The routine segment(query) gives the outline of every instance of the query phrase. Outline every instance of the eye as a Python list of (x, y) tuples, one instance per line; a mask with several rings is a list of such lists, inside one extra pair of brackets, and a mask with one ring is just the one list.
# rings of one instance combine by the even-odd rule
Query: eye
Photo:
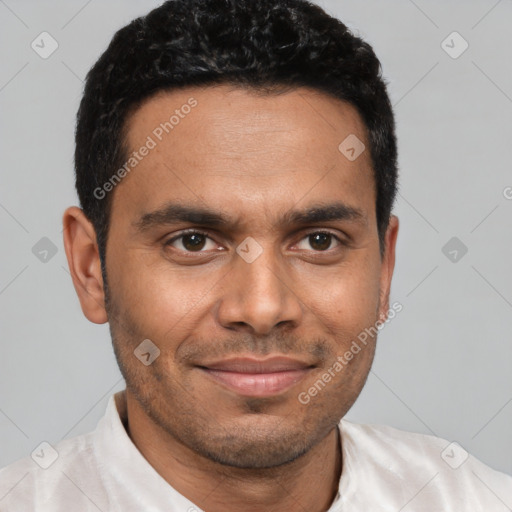
[[(191, 231), (183, 232), (165, 242), (164, 246), (170, 246), (187, 253), (199, 253), (214, 249), (217, 245), (208, 234), (197, 230), (189, 230)], [(300, 249), (310, 250), (312, 249), (317, 252), (325, 252), (331, 249), (334, 241), (340, 246), (345, 244), (337, 236), (332, 233), (325, 231), (316, 231), (305, 236), (297, 246)], [(305, 240), (309, 247), (301, 247)], [(208, 248), (208, 241), (212, 246)]]
[(214, 245), (209, 249), (213, 249), (216, 245), (210, 237), (205, 233), (196, 230), (192, 230), (187, 232), (182, 232), (181, 234), (170, 239), (163, 244), (166, 246), (171, 246), (187, 252), (202, 252), (206, 245), (208, 240)]
[[(319, 232), (314, 232), (307, 235), (301, 240), (306, 240), (307, 242), (313, 250), (318, 251), (326, 251), (330, 249), (334, 239), (339, 245), (343, 245), (343, 243), (337, 236), (332, 233), (323, 231), (317, 231)], [(309, 248), (304, 248), (307, 250)]]

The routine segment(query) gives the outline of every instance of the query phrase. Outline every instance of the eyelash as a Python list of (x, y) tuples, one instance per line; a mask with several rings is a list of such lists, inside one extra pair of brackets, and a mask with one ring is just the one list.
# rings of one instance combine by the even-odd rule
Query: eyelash
[[(196, 234), (201, 235), (213, 241), (214, 241), (209, 235), (209, 234), (203, 231), (195, 229), (184, 231), (163, 243), (165, 247), (171, 246), (173, 242), (188, 235), (192, 235)], [(312, 231), (304, 235), (300, 240), (301, 241), (306, 238), (312, 235), (317, 234), (321, 234), (328, 235), (332, 237), (338, 242), (340, 246), (345, 246), (348, 244), (336, 235), (330, 231), (320, 230), (315, 230), (317, 231)], [(193, 255), (197, 254), (206, 253), (206, 251), (188, 251), (177, 249), (183, 253)], [(313, 251), (319, 254), (328, 253), (334, 249), (328, 249), (324, 251)]]

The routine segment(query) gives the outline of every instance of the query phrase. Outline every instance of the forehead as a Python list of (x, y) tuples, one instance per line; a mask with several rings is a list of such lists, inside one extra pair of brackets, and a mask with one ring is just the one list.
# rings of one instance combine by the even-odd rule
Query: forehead
[[(129, 171), (115, 190), (114, 208), (129, 216), (156, 208), (177, 197), (184, 204), (207, 205), (214, 208), (265, 212), (270, 215), (274, 211), (286, 211), (299, 203), (303, 206), (321, 201), (340, 200), (366, 210), (369, 218), (374, 215), (375, 189), (365, 125), (353, 106), (313, 90), (302, 88), (282, 94), (258, 95), (253, 92), (225, 85), (216, 87), (192, 88), (159, 93), (143, 103), (126, 121), (127, 162)], [(366, 147), (355, 160), (350, 158), (352, 146), (357, 152)]]

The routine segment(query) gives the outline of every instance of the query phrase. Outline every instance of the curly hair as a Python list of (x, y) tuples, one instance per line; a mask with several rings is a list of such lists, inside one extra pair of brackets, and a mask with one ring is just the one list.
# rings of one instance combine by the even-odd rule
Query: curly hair
[(309, 87), (349, 103), (357, 109), (366, 126), (376, 188), (376, 214), (381, 252), (397, 189), (397, 153), (394, 118), (379, 60), (369, 44), (352, 34), (343, 23), (312, 3), (304, 0), (169, 0), (143, 17), (137, 18), (116, 33), (106, 50), (87, 74), (84, 93), (77, 115), (75, 161), (76, 187), (81, 207), (95, 228), (101, 264), (104, 271), (112, 193), (100, 200), (94, 194), (126, 160), (126, 119), (142, 102), (158, 92), (188, 87), (229, 84), (264, 94), (274, 94), (303, 87)]

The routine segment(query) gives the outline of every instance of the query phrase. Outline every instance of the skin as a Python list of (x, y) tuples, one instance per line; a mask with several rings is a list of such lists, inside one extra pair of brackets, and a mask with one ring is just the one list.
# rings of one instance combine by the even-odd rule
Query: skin
[[(281, 95), (264, 96), (224, 85), (161, 93), (144, 102), (127, 121), (127, 143), (136, 151), (159, 124), (193, 97), (199, 104), (115, 187), (106, 256), (109, 295), (107, 308), (94, 229), (79, 207), (69, 207), (64, 214), (64, 243), (72, 277), (85, 316), (95, 324), (109, 321), (116, 355), (127, 385), (128, 432), (133, 442), (160, 475), (182, 494), (207, 512), (291, 510), (326, 511), (336, 496), (342, 465), (337, 424), (351, 407), (366, 381), (373, 360), (376, 338), (369, 338), (366, 346), (306, 405), (297, 400), (300, 392), (307, 391), (364, 330), (387, 317), (399, 219), (392, 215), (386, 232), (384, 256), (380, 255), (375, 208), (376, 192), (369, 152), (365, 150), (355, 161), (349, 161), (337, 148), (349, 134), (354, 134), (368, 146), (365, 126), (353, 106), (304, 87)], [(287, 355), (313, 366), (293, 387), (268, 398), (245, 397), (212, 380), (198, 366), (236, 355)], [(224, 213), (234, 222), (214, 229), (190, 222), (156, 225), (141, 231), (135, 225), (143, 215), (163, 207), (169, 200), (193, 207), (206, 207)], [(361, 218), (290, 224), (282, 221), (285, 213), (340, 201), (362, 213)], [(151, 339), (161, 354), (147, 367), (132, 353), (143, 339)], [(249, 236), (264, 250), (256, 260), (248, 264), (235, 250)], [(208, 237), (178, 238), (165, 247), (165, 243), (192, 227)], [(309, 235), (322, 231), (335, 235), (319, 241)]]

